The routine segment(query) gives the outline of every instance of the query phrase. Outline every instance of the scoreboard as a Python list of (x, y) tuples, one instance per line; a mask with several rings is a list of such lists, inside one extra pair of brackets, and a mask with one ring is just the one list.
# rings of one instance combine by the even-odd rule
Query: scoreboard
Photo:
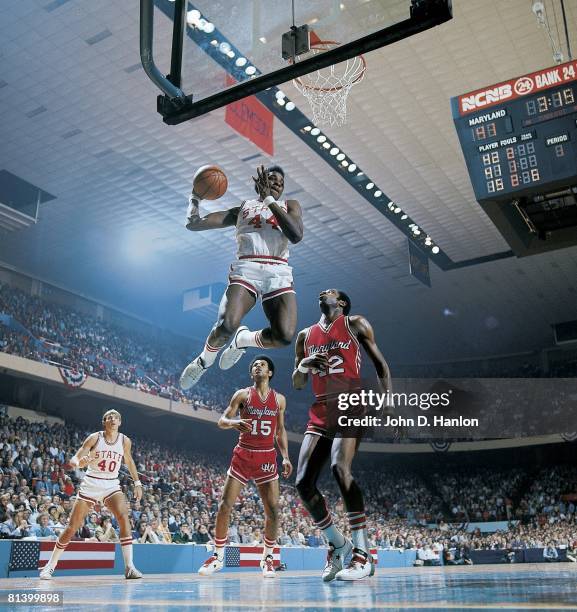
[[(476, 198), (486, 211), (518, 254), (527, 254), (507, 233), (519, 233), (519, 226), (514, 217), (518, 216), (524, 225), (523, 231), (544, 240), (556, 229), (565, 230), (576, 220), (577, 206), (572, 207), (576, 200), (577, 186), (577, 60), (562, 64), (457, 96), (451, 99), (453, 118)], [(549, 209), (561, 210), (554, 223), (547, 213)], [(534, 236), (528, 236), (525, 241), (525, 247)], [(539, 202), (549, 202), (548, 206), (540, 206)], [(507, 203), (513, 205), (507, 209), (502, 206)]]

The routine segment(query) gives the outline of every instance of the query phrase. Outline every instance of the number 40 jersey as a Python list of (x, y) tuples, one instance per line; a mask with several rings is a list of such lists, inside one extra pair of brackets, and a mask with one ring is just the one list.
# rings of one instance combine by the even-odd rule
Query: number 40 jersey
[(328, 371), (315, 371), (311, 372), (313, 391), (315, 395), (317, 402), (325, 399), (327, 394), (332, 395), (331, 388), (334, 383), (333, 391), (338, 392), (338, 380), (360, 379), (361, 355), (359, 342), (351, 330), (347, 316), (342, 315), (325, 327), (321, 321), (308, 328), (304, 343), (305, 358), (318, 353), (327, 353), (329, 365)]

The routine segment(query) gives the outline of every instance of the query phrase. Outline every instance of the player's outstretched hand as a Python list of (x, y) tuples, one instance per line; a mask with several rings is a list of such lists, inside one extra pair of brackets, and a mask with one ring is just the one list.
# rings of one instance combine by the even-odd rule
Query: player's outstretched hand
[(134, 498), (137, 503), (139, 503), (142, 498), (143, 492), (143, 487), (141, 486), (135, 486), (134, 489)]
[(252, 419), (239, 419), (234, 423), (233, 427), (240, 431), (241, 432), (247, 433), (251, 431), (252, 429)]
[(290, 459), (286, 458), (287, 459), (283, 459), (282, 466), (282, 476), (286, 479), (288, 479), (292, 473), (293, 469), (292, 463), (291, 463)]
[(78, 467), (82, 469), (86, 467), (89, 463), (91, 459), (90, 455), (85, 455), (79, 458), (79, 460)]
[(263, 199), (268, 196), (272, 195), (271, 187), (269, 181), (264, 165), (259, 166), (261, 167), (257, 167), (257, 178), (252, 177), (257, 187), (259, 194)]

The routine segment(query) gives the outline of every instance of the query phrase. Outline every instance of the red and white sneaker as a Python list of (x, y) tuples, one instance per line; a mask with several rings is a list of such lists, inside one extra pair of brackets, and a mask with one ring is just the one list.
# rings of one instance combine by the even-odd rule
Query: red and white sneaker
[(332, 543), (329, 543), (329, 547), (326, 564), (323, 570), (322, 579), (325, 582), (329, 582), (335, 579), (336, 575), (343, 569), (344, 562), (347, 556), (352, 552), (353, 548), (351, 543), (349, 540), (345, 540), (345, 544), (339, 548), (335, 548)]
[(50, 580), (52, 579), (55, 568), (47, 564), (42, 569), (39, 574), (39, 578), (43, 580)]
[(199, 575), (206, 576), (211, 575), (218, 571), (222, 569), (224, 565), (223, 559), (219, 559), (216, 553), (208, 559), (203, 564), (198, 571)]
[(273, 555), (268, 555), (260, 562), (260, 566), (262, 570), (263, 577), (268, 578), (275, 578), (276, 574), (273, 563)]
[(343, 569), (336, 574), (336, 580), (352, 581), (357, 580), (370, 576), (373, 568), (372, 558), (365, 552), (357, 548), (355, 548), (350, 562), (347, 568)]

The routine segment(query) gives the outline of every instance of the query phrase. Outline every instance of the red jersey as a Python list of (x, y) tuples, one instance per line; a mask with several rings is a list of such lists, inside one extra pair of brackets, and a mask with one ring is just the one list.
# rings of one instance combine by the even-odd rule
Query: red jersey
[(335, 386), (333, 391), (338, 392), (339, 380), (360, 379), (361, 355), (359, 342), (351, 330), (347, 316), (341, 315), (326, 327), (320, 321), (308, 328), (304, 343), (305, 358), (317, 353), (328, 353), (329, 367), (328, 372), (311, 371), (313, 392), (318, 400), (325, 398), (327, 394), (327, 374), (330, 379), (330, 384)]
[(265, 399), (262, 400), (255, 386), (249, 388), (249, 394), (246, 402), (242, 407), (240, 411), (240, 419), (252, 419), (252, 432), (240, 432), (238, 444), (241, 448), (259, 450), (267, 450), (274, 449), (274, 444), (276, 433), (279, 408), (276, 392), (271, 387)]

